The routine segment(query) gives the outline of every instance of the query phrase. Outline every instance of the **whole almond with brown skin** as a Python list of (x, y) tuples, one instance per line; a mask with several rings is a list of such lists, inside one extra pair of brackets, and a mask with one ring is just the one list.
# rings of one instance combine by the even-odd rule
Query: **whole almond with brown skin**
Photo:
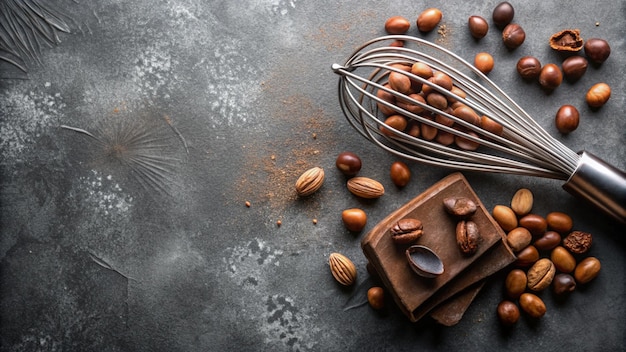
[(546, 258), (542, 258), (535, 262), (531, 268), (527, 271), (528, 288), (534, 291), (539, 291), (543, 290), (548, 287), (551, 283), (556, 273), (556, 269), (554, 264), (551, 260)]
[(539, 215), (535, 214), (528, 214), (519, 219), (519, 226), (524, 227), (530, 231), (533, 236), (540, 236), (547, 231), (547, 223), (546, 219)]
[(505, 280), (505, 289), (507, 294), (510, 298), (515, 299), (519, 298), (521, 294), (525, 292), (527, 285), (527, 278), (526, 274), (523, 270), (519, 269), (512, 269), (507, 276)]
[(296, 191), (299, 196), (307, 196), (312, 194), (318, 190), (322, 185), (324, 181), (325, 176), (323, 168), (317, 167), (313, 167), (302, 174), (297, 180), (295, 185)]
[(384, 26), (385, 30), (388, 34), (404, 34), (409, 30), (410, 26), (410, 21), (402, 16), (392, 16), (386, 21)]
[(381, 197), (385, 193), (384, 187), (381, 183), (377, 181), (370, 178), (364, 177), (353, 177), (347, 181), (347, 187), (350, 192), (359, 197), (368, 199), (372, 199)]
[(356, 282), (357, 274), (356, 268), (352, 261), (345, 256), (339, 253), (331, 253), (329, 257), (329, 264), (331, 272), (336, 281), (345, 286), (350, 286)]
[(537, 296), (531, 293), (523, 293), (520, 297), (519, 302), (520, 306), (525, 313), (534, 318), (540, 318), (546, 313), (547, 309), (544, 302)]
[(551, 250), (558, 246), (561, 242), (561, 236), (558, 232), (552, 231), (546, 231), (541, 237), (536, 240), (533, 244), (538, 250), (542, 251), (546, 251)]
[(561, 246), (558, 246), (552, 250), (550, 258), (554, 264), (557, 270), (564, 273), (571, 273), (575, 269), (576, 265), (576, 260), (572, 254), (568, 250)]
[(517, 217), (513, 210), (507, 206), (501, 205), (496, 205), (492, 212), (492, 216), (501, 227), (504, 230), (508, 232), (518, 226), (518, 222)]
[(511, 201), (511, 209), (519, 216), (523, 216), (529, 213), (533, 206), (533, 202), (534, 198), (532, 193), (529, 189), (523, 188), (518, 190), (517, 190), (513, 197)]
[(517, 227), (509, 232), (506, 237), (507, 241), (513, 252), (519, 252), (530, 244), (532, 240), (532, 236), (530, 232), (525, 228), (521, 227)]

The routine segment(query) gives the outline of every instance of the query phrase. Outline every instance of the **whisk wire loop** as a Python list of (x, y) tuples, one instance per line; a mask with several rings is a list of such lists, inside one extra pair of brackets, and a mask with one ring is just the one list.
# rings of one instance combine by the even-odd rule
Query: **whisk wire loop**
[[(363, 136), (391, 153), (427, 164), (465, 170), (504, 173), (566, 179), (575, 171), (579, 156), (550, 135), (486, 76), (460, 57), (444, 48), (419, 38), (402, 35), (393, 35), (373, 39), (357, 49), (344, 65), (333, 65), (333, 69), (340, 77), (338, 88), (341, 107), (350, 124)], [(502, 135), (496, 134), (444, 111), (387, 87), (390, 72), (398, 72), (452, 100), (458, 101), (502, 126)], [(467, 150), (410, 135), (385, 124), (385, 116), (380, 110), (382, 106), (412, 121), (432, 127), (440, 131), (481, 145), (477, 150)], [(397, 65), (409, 66), (417, 62), (421, 62), (451, 78), (453, 84), (463, 92), (465, 97), (405, 70)], [(433, 116), (440, 115), (454, 122), (454, 127), (441, 124), (434, 119), (413, 112), (378, 97), (377, 91), (383, 91), (400, 101), (421, 107)], [(374, 46), (377, 42), (401, 40), (408, 44), (404, 47)], [(408, 48), (409, 44), (417, 45), (418, 49)]]

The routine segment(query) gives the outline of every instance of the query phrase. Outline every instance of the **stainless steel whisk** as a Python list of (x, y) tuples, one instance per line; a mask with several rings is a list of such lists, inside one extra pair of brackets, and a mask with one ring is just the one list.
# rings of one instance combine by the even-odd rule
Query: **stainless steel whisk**
[[(457, 55), (435, 44), (416, 37), (401, 35), (391, 35), (373, 39), (361, 46), (349, 57), (344, 65), (332, 64), (332, 70), (340, 76), (338, 89), (341, 107), (350, 124), (367, 139), (391, 153), (426, 164), (462, 170), (534, 176), (565, 180), (563, 188), (572, 194), (590, 202), (598, 208), (622, 222), (626, 223), (626, 173), (587, 152), (575, 153), (550, 135), (520, 107), (480, 71)], [(493, 133), (477, 124), (465, 120), (388, 87), (388, 79), (391, 72), (401, 73), (443, 95), (450, 101), (456, 100), (471, 108), (480, 116), (484, 116), (499, 124), (502, 128), (502, 133)], [(403, 116), (409, 121), (435, 127), (439, 133), (450, 133), (459, 138), (479, 144), (479, 149), (468, 150), (411, 135), (385, 124), (385, 116), (379, 111), (383, 107)], [(450, 77), (454, 85), (464, 92), (465, 97), (401, 68), (417, 62), (425, 63), (434, 71), (439, 71)], [(454, 126), (440, 123), (424, 114), (417, 114), (379, 97), (379, 90), (392, 95), (396, 100), (416, 105), (430, 112), (430, 116), (438, 115), (454, 121)], [(396, 40), (405, 41), (405, 46), (399, 47), (387, 45)]]

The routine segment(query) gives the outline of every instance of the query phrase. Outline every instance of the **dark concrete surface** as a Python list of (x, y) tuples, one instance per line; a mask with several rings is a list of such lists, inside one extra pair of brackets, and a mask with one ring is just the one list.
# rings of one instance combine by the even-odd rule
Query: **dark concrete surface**
[[(585, 149), (626, 170), (626, 84), (625, 31), (626, 5), (623, 1), (514, 1), (516, 22), (526, 28), (526, 42), (514, 52), (505, 50), (495, 26), (479, 43), (470, 38), (465, 22), (471, 14), (489, 18), (496, 1), (476, 2), (281, 1), (59, 1), (57, 7), (68, 15), (71, 34), (60, 34), (60, 45), (41, 49), (41, 64), (30, 63), (26, 77), (3, 62), (0, 83), (1, 216), (0, 253), (0, 350), (5, 351), (458, 351), (620, 351), (625, 349), (625, 228), (563, 192), (559, 181), (504, 175), (464, 174), (487, 207), (508, 202), (517, 188), (528, 187), (536, 194), (535, 212), (565, 211), (573, 216), (576, 228), (595, 235), (591, 254), (603, 261), (601, 275), (565, 300), (557, 300), (548, 292), (541, 293), (549, 310), (538, 322), (522, 318), (512, 330), (500, 327), (494, 309), (503, 296), (503, 274), (491, 278), (458, 325), (446, 329), (427, 319), (412, 325), (390, 301), (382, 313), (365, 306), (344, 311), (344, 305), (361, 302), (369, 281), (359, 240), (378, 221), (451, 171), (411, 163), (413, 179), (404, 190), (392, 186), (387, 169), (395, 159), (355, 134), (340, 112), (332, 63), (341, 63), (360, 43), (383, 33), (383, 22), (392, 15), (403, 15), (413, 21), (423, 8), (437, 6), (444, 12), (445, 35), (412, 33), (435, 41), (470, 60), (477, 51), (493, 52), (497, 65), (490, 76), (547, 130), (575, 151)], [(591, 67), (579, 82), (565, 83), (549, 96), (536, 85), (519, 80), (514, 65), (522, 55), (534, 55), (544, 63), (562, 61), (562, 57), (547, 46), (549, 35), (565, 28), (580, 28), (583, 38), (602, 37), (612, 45), (612, 55), (601, 67)], [(335, 156), (343, 150), (357, 151), (365, 164), (360, 174), (381, 180), (388, 192), (376, 202), (362, 202), (350, 195), (334, 165)], [(353, 259), (358, 269), (360, 286), (345, 290), (335, 283), (327, 267), (328, 254), (337, 251)], [(328, 170), (324, 187), (312, 197), (298, 200), (292, 186), (300, 173), (315, 165)], [(580, 127), (568, 136), (559, 135), (551, 121), (562, 104), (574, 104), (582, 114)], [(364, 233), (352, 235), (343, 228), (339, 212), (348, 207), (363, 207), (370, 218)], [(584, 102), (584, 94), (591, 85), (602, 80), (614, 88), (609, 104), (593, 112)], [(60, 126), (87, 130), (92, 136)]]

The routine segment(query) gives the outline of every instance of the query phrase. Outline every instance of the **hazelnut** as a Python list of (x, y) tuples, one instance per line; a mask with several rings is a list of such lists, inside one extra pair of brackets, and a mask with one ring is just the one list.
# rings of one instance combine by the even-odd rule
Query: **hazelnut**
[(377, 287), (372, 287), (367, 291), (367, 295), (368, 301), (370, 305), (373, 309), (379, 310), (383, 308), (384, 306), (384, 291), (382, 287), (379, 287), (375, 286)]
[(605, 83), (597, 83), (588, 90), (586, 94), (586, 101), (590, 107), (598, 108), (604, 105), (609, 99), (611, 95), (611, 89), (609, 85)]
[(522, 27), (517, 24), (508, 24), (504, 29), (502, 33), (502, 39), (505, 46), (510, 49), (515, 49), (523, 44), (525, 40), (525, 32)]
[(390, 170), (390, 176), (392, 181), (395, 185), (399, 187), (403, 187), (407, 185), (410, 180), (411, 176), (411, 172), (409, 168), (405, 163), (400, 161), (396, 161), (391, 165)]
[(522, 78), (527, 80), (534, 79), (538, 77), (541, 71), (541, 65), (540, 61), (536, 58), (532, 56), (525, 56), (520, 58), (518, 62), (516, 67), (519, 74)]
[(579, 112), (574, 106), (570, 105), (564, 105), (559, 108), (555, 117), (555, 124), (558, 131), (564, 134), (567, 134), (576, 130), (579, 124)]
[(585, 54), (589, 59), (592, 63), (599, 64), (603, 63), (609, 56), (611, 52), (610, 46), (607, 41), (602, 39), (596, 38), (589, 38), (584, 45), (584, 50)]
[(576, 287), (576, 282), (574, 278), (569, 274), (561, 273), (556, 275), (555, 276), (552, 284), (553, 288), (553, 292), (558, 296), (563, 296), (569, 293), (574, 291)]
[(539, 80), (541, 87), (549, 91), (553, 90), (560, 86), (562, 82), (563, 76), (561, 70), (556, 64), (550, 63), (544, 66), (540, 71)]
[(519, 319), (520, 315), (520, 311), (515, 303), (507, 300), (506, 300), (499, 303), (497, 307), (497, 314), (500, 321), (502, 325), (509, 326), (514, 325)]
[(470, 16), (468, 20), (468, 25), (470, 33), (475, 39), (480, 39), (486, 36), (487, 32), (488, 32), (489, 26), (487, 22), (483, 17), (479, 16)]
[(494, 9), (492, 14), (492, 18), (495, 25), (500, 28), (504, 28), (507, 25), (513, 20), (514, 16), (514, 9), (512, 5), (508, 2), (500, 2)]
[(573, 82), (581, 78), (585, 73), (587, 69), (588, 65), (588, 60), (581, 56), (571, 56), (564, 60), (561, 66), (565, 77), (568, 81)]
[(476, 54), (474, 61), (474, 66), (480, 71), (485, 74), (487, 74), (493, 70), (494, 66), (494, 60), (492, 56), (488, 53), (484, 52), (479, 52), (481, 53)]
[(348, 176), (352, 176), (356, 174), (361, 170), (362, 164), (361, 160), (358, 155), (354, 153), (345, 151), (339, 154), (336, 160), (336, 167), (344, 174)]
[(352, 209), (347, 209), (342, 212), (342, 220), (345, 226), (349, 231), (354, 232), (361, 232), (366, 225), (367, 221), (367, 216), (365, 212), (361, 209), (355, 208), (350, 208)]

